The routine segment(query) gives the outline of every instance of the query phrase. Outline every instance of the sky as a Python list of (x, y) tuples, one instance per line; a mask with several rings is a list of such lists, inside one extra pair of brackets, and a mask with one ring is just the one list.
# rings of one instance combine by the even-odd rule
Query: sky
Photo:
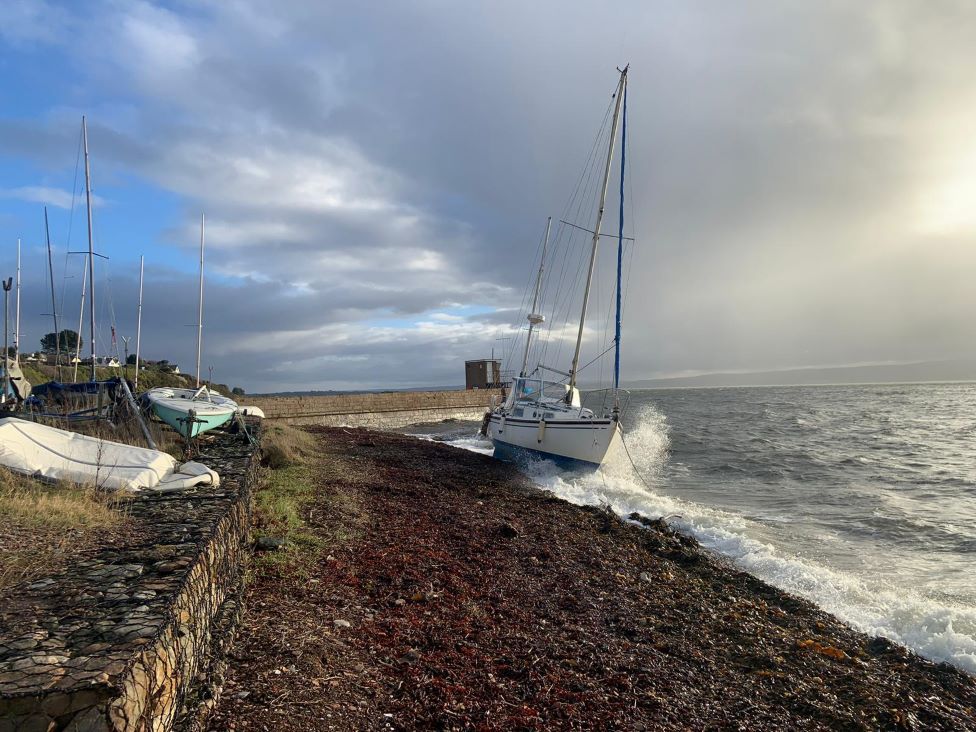
[[(704, 373), (975, 358), (976, 270), (976, 6), (969, 2), (705, 1), (347, 3), (241, 0), (183, 2), (6, 0), (0, 13), (0, 272), (14, 276), (17, 240), (22, 239), (22, 351), (32, 350), (51, 326), (43, 209), (49, 207), (58, 309), (67, 326), (76, 329), (84, 255), (65, 253), (87, 249), (83, 164), (79, 165), (80, 121), (87, 115), (94, 203), (97, 309), (100, 353), (109, 351), (111, 322), (122, 336), (134, 337), (140, 255), (146, 257), (142, 355), (194, 367), (200, 216), (206, 214), (205, 370), (213, 365), (215, 380), (255, 392), (461, 384), (464, 360), (519, 351), (524, 306), (547, 216), (563, 217), (615, 88), (618, 67), (628, 63), (628, 203), (622, 371), (631, 380)], [(604, 237), (582, 363), (604, 351), (612, 292), (614, 241)], [(571, 341), (578, 281), (562, 289), (554, 278), (542, 305), (556, 314), (551, 339)], [(584, 250), (556, 247), (547, 277), (578, 265)], [(570, 218), (590, 227), (596, 202)], [(606, 378), (605, 358), (584, 379)], [(569, 357), (563, 347), (550, 354), (564, 370)]]

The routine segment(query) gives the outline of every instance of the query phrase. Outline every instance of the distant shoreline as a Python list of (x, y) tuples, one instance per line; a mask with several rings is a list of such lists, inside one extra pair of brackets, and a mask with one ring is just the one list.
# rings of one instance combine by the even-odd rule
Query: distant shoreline
[[(889, 381), (808, 382), (796, 383), (688, 384), (663, 384), (647, 385), (643, 382), (624, 383), (620, 389), (627, 391), (649, 391), (687, 389), (771, 388), (845, 387), (850, 386), (901, 386), (924, 385), (976, 384), (976, 375), (973, 378)], [(463, 390), (463, 386), (419, 386), (414, 387), (338, 390), (319, 390), (248, 393), (246, 397), (305, 397), (408, 392), (425, 391), (434, 392)], [(580, 388), (583, 392), (599, 390), (603, 388), (585, 385)]]

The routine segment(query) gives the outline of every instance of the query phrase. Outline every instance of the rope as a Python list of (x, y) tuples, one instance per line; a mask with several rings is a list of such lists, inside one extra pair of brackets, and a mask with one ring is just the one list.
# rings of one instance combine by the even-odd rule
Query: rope
[(645, 479), (643, 475), (637, 467), (635, 461), (634, 461), (624, 438), (624, 433), (622, 428), (620, 433), (621, 437), (621, 442), (624, 446), (625, 452), (635, 473), (638, 477), (646, 489), (653, 490), (650, 482)]

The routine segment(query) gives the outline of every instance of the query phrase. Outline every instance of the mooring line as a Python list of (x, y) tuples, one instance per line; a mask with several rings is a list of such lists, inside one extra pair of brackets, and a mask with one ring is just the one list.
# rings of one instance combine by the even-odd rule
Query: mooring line
[(628, 458), (634, 471), (647, 490), (653, 490), (649, 482), (644, 477), (638, 468), (630, 452), (625, 440), (622, 428), (620, 433), (621, 437), (621, 442), (623, 445)]

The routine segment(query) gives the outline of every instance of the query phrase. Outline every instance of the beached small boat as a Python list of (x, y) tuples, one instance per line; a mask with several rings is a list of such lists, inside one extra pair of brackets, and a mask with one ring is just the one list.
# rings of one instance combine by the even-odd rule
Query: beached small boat
[(198, 323), (196, 362), (196, 389), (159, 387), (148, 390), (141, 397), (150, 409), (164, 422), (172, 427), (185, 437), (193, 437), (227, 423), (239, 409), (236, 402), (213, 391), (206, 385), (201, 386), (200, 380), (203, 322), (204, 264), (205, 219), (201, 217)]
[[(495, 456), (503, 460), (519, 462), (532, 458), (550, 460), (564, 467), (590, 469), (599, 467), (613, 444), (621, 441), (619, 385), (620, 323), (621, 313), (621, 278), (624, 214), (623, 198), (625, 167), (623, 153), (620, 167), (621, 189), (616, 288), (616, 328), (614, 342), (615, 353), (612, 407), (601, 414), (583, 406), (577, 380), (581, 368), (579, 363), (587, 309), (593, 278), (619, 120), (623, 119), (621, 150), (626, 152), (626, 94), (628, 69), (624, 68), (620, 73), (594, 228), (585, 230), (592, 234), (588, 273), (583, 298), (574, 355), (568, 373), (541, 364), (531, 373), (527, 373), (529, 349), (534, 328), (544, 322), (544, 317), (536, 311), (539, 301), (545, 257), (545, 244), (535, 287), (532, 309), (528, 315), (529, 327), (520, 376), (515, 378), (505, 401), (485, 415), (483, 430), (493, 443)], [(559, 381), (542, 379), (542, 370), (565, 377)], [(546, 245), (550, 235), (547, 224)]]
[(227, 423), (239, 409), (237, 403), (230, 399), (210, 390), (205, 386), (198, 389), (188, 389), (159, 387), (148, 390), (142, 397), (154, 413), (163, 421), (185, 437), (193, 437)]

